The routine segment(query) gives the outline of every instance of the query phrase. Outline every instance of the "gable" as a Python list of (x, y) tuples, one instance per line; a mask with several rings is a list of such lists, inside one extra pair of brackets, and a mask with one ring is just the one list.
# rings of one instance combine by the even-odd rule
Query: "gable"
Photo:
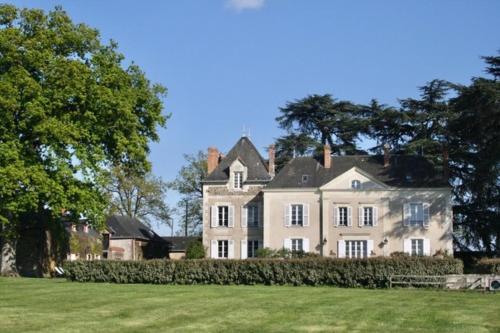
[(321, 187), (322, 190), (352, 190), (352, 181), (356, 180), (360, 181), (361, 185), (361, 190), (367, 190), (384, 189), (388, 187), (381, 182), (377, 180), (371, 175), (356, 167), (352, 167), (352, 168), (333, 179)]

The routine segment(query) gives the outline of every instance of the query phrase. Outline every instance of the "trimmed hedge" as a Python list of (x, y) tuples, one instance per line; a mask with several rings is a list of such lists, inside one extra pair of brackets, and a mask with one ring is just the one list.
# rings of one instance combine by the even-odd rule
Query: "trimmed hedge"
[(345, 287), (387, 287), (389, 275), (433, 275), (462, 274), (463, 266), (460, 260), (450, 258), (440, 259), (428, 257), (386, 258), (379, 257), (367, 259), (335, 259), (323, 258), (289, 259), (219, 260), (211, 260), (207, 259), (175, 261), (165, 260), (131, 261), (79, 261), (67, 262), (64, 266), (68, 280), (83, 282), (140, 283), (163, 284), (235, 284), (252, 285), (256, 284), (275, 285), (331, 285)]
[(481, 259), (475, 266), (475, 272), (481, 274), (500, 274), (500, 258), (488, 258), (486, 259)]

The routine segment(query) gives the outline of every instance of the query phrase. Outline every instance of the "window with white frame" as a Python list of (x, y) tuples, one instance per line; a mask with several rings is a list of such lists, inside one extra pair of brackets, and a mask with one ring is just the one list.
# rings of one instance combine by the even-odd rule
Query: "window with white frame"
[(218, 240), (217, 243), (218, 248), (217, 246), (218, 253), (217, 251), (218, 258), (228, 258), (229, 251), (228, 246), (228, 240)]
[(358, 180), (352, 180), (351, 184), (351, 188), (354, 189), (361, 189), (361, 182)]
[(248, 205), (247, 208), (247, 223), (248, 227), (258, 227), (259, 225), (259, 206), (254, 204), (255, 205)]
[(410, 203), (409, 207), (410, 209), (410, 213), (409, 220), (411, 225), (422, 225), (424, 221), (424, 210), (423, 203)]
[(341, 206), (343, 207), (337, 207), (338, 221), (338, 225), (341, 226), (348, 226), (348, 207)]
[(362, 208), (363, 218), (363, 225), (366, 226), (373, 226), (374, 216), (374, 211), (373, 207), (364, 207)]
[(227, 227), (228, 227), (229, 223), (229, 206), (219, 206), (217, 207), (218, 211), (218, 226)]
[(348, 258), (366, 258), (368, 255), (368, 242), (364, 240), (349, 240), (345, 241), (345, 256)]
[(259, 248), (259, 241), (257, 240), (248, 240), (247, 243), (247, 257), (249, 258), (253, 258), (257, 257), (257, 252)]
[(411, 255), (414, 256), (423, 256), (424, 254), (424, 240), (422, 239), (411, 239)]
[(294, 251), (303, 251), (303, 240), (302, 238), (298, 238), (296, 239), (291, 239), (291, 250)]
[(240, 189), (242, 188), (243, 176), (243, 172), (237, 171), (239, 172), (234, 172), (234, 188), (236, 189)]
[(303, 226), (304, 215), (303, 217), (304, 208), (302, 204), (295, 204), (291, 205), (291, 225), (294, 226)]

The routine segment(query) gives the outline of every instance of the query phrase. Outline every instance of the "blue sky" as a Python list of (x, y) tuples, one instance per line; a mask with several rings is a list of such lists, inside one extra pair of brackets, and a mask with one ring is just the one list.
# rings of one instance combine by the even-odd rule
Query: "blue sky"
[[(264, 148), (281, 134), (274, 119), (278, 114), (278, 108), (287, 102), (314, 93), (331, 93), (335, 97), (365, 104), (373, 97), (384, 103), (396, 104), (398, 98), (417, 96), (417, 87), (437, 77), (459, 83), (467, 83), (471, 77), (482, 75), (483, 65), (480, 55), (493, 55), (500, 47), (500, 1), (474, 0), (353, 1), (309, 0), (216, 0), (140, 1), (118, 0), (46, 0), (42, 1), (13, 1), (16, 6), (49, 9), (61, 4), (75, 22), (83, 22), (99, 30), (104, 40), (114, 39), (127, 60), (136, 62), (152, 81), (163, 84), (169, 91), (165, 101), (166, 111), (173, 114), (165, 129), (160, 130), (161, 142), (153, 144), (151, 157), (155, 173), (167, 180), (173, 179), (184, 162), (182, 155), (215, 146), (225, 152), (241, 137), (243, 127), (249, 128), (252, 141), (265, 154)], [(168, 201), (174, 204), (178, 196), (172, 192)], [(169, 233), (165, 228), (159, 228), (161, 234)]]

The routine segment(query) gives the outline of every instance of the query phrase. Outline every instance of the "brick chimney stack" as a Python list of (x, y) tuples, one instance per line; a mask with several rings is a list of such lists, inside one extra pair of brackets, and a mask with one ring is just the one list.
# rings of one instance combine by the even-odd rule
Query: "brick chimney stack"
[(275, 175), (275, 145), (273, 144), (271, 144), (268, 149), (268, 155), (269, 159), (268, 164), (268, 170), (271, 177), (274, 177)]
[(331, 148), (329, 144), (325, 144), (324, 147), (324, 168), (328, 169), (331, 168)]
[(218, 149), (214, 147), (209, 147), (208, 149), (207, 166), (207, 170), (208, 174), (210, 174), (217, 168), (219, 161), (219, 157), (220, 155)]
[(449, 182), (449, 176), (450, 178), (449, 169), (449, 152), (447, 147), (444, 147), (443, 150), (443, 177), (446, 182)]
[(383, 147), (384, 155), (384, 167), (386, 168), (390, 166), (390, 145), (386, 143)]

